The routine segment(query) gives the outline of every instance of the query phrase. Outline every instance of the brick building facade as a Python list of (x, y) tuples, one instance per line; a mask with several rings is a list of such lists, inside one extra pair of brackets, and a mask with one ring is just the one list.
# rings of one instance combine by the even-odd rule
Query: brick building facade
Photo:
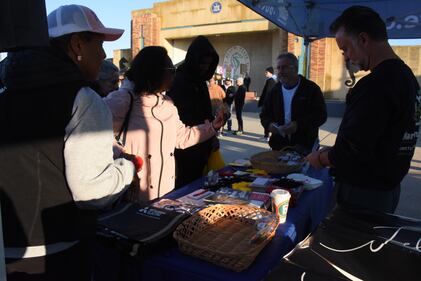
[[(294, 53), (302, 63), (303, 39), (292, 34), (288, 34), (235, 0), (221, 0), (217, 2), (221, 5), (217, 11), (213, 11), (213, 6), (216, 2), (212, 0), (173, 0), (164, 2), (155, 3), (152, 8), (132, 11), (132, 42), (131, 46), (132, 56), (136, 55), (143, 46), (160, 45), (166, 47), (170, 56), (175, 64), (183, 60), (189, 45), (194, 38), (199, 35), (207, 36), (217, 51), (220, 57), (220, 68), (224, 69), (224, 73), (235, 77), (249, 72), (252, 81), (251, 89), (259, 95), (265, 81), (264, 69), (271, 65), (275, 67), (278, 54), (287, 51)], [(342, 55), (333, 38), (313, 40), (310, 46), (309, 78), (319, 85), (327, 99), (344, 100), (349, 89), (344, 83), (349, 77), (345, 67)], [(406, 47), (394, 47), (395, 51), (412, 69), (417, 77), (421, 81), (421, 46)], [(237, 51), (236, 55), (242, 55), (247, 57), (247, 61), (242, 61), (240, 71), (233, 75), (231, 70), (227, 71), (226, 66), (227, 57)], [(357, 73), (356, 78), (361, 78), (366, 73)]]

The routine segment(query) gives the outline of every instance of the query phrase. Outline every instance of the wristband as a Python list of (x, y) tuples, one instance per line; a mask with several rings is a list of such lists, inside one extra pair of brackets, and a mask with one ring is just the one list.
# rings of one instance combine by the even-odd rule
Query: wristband
[(143, 159), (139, 156), (136, 155), (134, 159), (133, 158), (133, 163), (135, 167), (136, 172), (138, 172), (142, 169), (143, 163)]

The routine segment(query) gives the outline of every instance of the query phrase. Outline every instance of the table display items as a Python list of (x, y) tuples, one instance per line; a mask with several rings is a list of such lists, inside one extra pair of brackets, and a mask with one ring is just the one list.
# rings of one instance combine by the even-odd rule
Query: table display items
[(304, 190), (302, 182), (296, 181), (287, 177), (283, 177), (273, 182), (272, 186), (269, 186), (273, 189), (268, 189), (268, 192), (272, 192), (272, 190), (277, 189), (283, 189), (288, 190), (291, 196), (289, 203), (289, 207), (294, 207), (297, 203), (301, 194)]
[(108, 244), (112, 244), (121, 251), (132, 256), (146, 257), (171, 247), (175, 244), (172, 234), (176, 227), (184, 220), (190, 216), (189, 212), (183, 210), (188, 206), (181, 207), (181, 202), (175, 202), (173, 210), (169, 210), (170, 201), (163, 201), (161, 207), (165, 208), (159, 208), (152, 206), (144, 206), (133, 203), (122, 205), (100, 216), (97, 223), (97, 235), (102, 238), (106, 239)]
[[(288, 208), (295, 206), (306, 185), (309, 190), (322, 182), (299, 173), (281, 177), (270, 175), (261, 167), (236, 166), (225, 168), (216, 172), (211, 170), (204, 179), (203, 183), (189, 193), (171, 199), (163, 198), (145, 205), (133, 204), (122, 205), (100, 216), (97, 225), (97, 235), (107, 238), (108, 243), (129, 255), (145, 257), (175, 246), (177, 241), (181, 251), (188, 254), (236, 271), (241, 271), (248, 267), (273, 236), (278, 225), (286, 221)], [(295, 165), (302, 160), (294, 153), (289, 152), (281, 155), (276, 151), (272, 157), (278, 161)]]
[(284, 223), (286, 221), (287, 213), (289, 205), (289, 201), (291, 197), (290, 193), (286, 190), (282, 189), (275, 189), (271, 192), (272, 204), (272, 208), (273, 212), (275, 212), (280, 224)]
[(260, 169), (264, 170), (271, 174), (286, 174), (300, 172), (305, 162), (305, 158), (302, 155), (295, 151), (290, 147), (286, 147), (279, 151), (272, 150), (258, 153), (249, 158), (253, 168)]
[(218, 204), (199, 211), (179, 225), (174, 232), (173, 236), (178, 243), (179, 249), (184, 253), (207, 261), (238, 272), (246, 269), (274, 235), (278, 224), (278, 219), (275, 214), (262, 209), (246, 205), (228, 205)]
[(322, 181), (318, 179), (312, 178), (303, 174), (298, 173), (294, 173), (289, 175), (288, 174), (287, 178), (293, 180), (297, 182), (301, 182), (303, 184), (303, 188), (306, 190), (311, 190), (321, 186), (323, 183)]

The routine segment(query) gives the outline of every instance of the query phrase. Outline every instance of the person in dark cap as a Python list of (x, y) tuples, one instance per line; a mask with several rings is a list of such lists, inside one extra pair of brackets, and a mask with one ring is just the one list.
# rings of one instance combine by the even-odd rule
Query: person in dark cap
[[(272, 66), (265, 68), (265, 74), (266, 80), (261, 94), (258, 103), (258, 107), (262, 107), (264, 103), (264, 101), (266, 97), (276, 83), (276, 77), (274, 74), (274, 70)], [(266, 127), (264, 127), (264, 136), (259, 140), (269, 141), (269, 129)]]
[[(213, 46), (205, 36), (199, 36), (193, 40), (188, 49), (185, 60), (177, 69), (176, 76), (172, 87), (167, 94), (173, 101), (178, 110), (181, 121), (188, 126), (196, 126), (204, 123), (206, 120), (213, 121), (211, 102), (206, 81), (210, 79), (215, 72), (219, 59), (219, 57)], [(176, 170), (176, 180), (175, 187), (178, 188), (183, 186), (202, 176), (204, 168), (212, 150), (219, 148), (219, 142), (216, 136), (211, 139), (183, 150), (175, 149)]]

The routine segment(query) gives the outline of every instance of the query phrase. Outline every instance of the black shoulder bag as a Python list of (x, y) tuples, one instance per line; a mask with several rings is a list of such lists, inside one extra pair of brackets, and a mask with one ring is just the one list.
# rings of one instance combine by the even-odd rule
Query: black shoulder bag
[[(117, 136), (115, 136), (116, 141), (121, 145), (124, 147), (125, 146), (128, 128), (130, 116), (132, 110), (133, 104), (133, 96), (131, 91), (128, 92), (128, 93), (130, 97), (130, 103), (129, 108), (127, 112), (121, 128)], [(122, 134), (123, 136), (122, 141), (121, 138)]]

